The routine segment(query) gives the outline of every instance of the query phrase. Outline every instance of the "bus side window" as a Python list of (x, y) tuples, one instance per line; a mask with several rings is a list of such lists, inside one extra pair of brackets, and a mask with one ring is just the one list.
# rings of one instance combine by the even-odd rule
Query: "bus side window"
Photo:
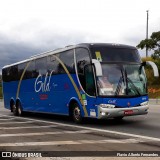
[(35, 60), (32, 60), (29, 65), (26, 71), (25, 76), (26, 79), (37, 78), (38, 74), (36, 73), (35, 66)]
[[(53, 55), (49, 56), (47, 58), (47, 70), (50, 76), (51, 72), (52, 74), (53, 75), (58, 74), (58, 67), (59, 63)], [(59, 54), (56, 54), (57, 57), (59, 57)]]
[(4, 82), (7, 82), (14, 81), (18, 80), (18, 66), (17, 65), (13, 66), (3, 69), (2, 73), (3, 71), (3, 77), (2, 77)]
[(47, 72), (47, 57), (43, 57), (43, 58), (36, 59), (35, 64), (36, 74), (43, 76), (45, 76)]
[(12, 66), (10, 72), (11, 79), (14, 81), (17, 81), (18, 79), (18, 66), (16, 65), (14, 66)]
[[(67, 51), (66, 51), (62, 53), (61, 53), (59, 57), (66, 67), (68, 69), (69, 73), (75, 73), (74, 57), (74, 50), (69, 50)], [(60, 73), (65, 73), (64, 68), (63, 70), (62, 68)], [(61, 67), (63, 66), (59, 66), (59, 68)]]
[(90, 96), (95, 96), (96, 93), (95, 88), (95, 84), (94, 80), (93, 69), (92, 65), (87, 65), (85, 68), (85, 78), (86, 88), (85, 89), (87, 94), (92, 95)]
[(9, 68), (4, 68), (2, 71), (2, 78), (4, 82), (9, 82), (11, 80), (10, 75), (10, 71), (11, 67), (7, 67)]
[[(90, 58), (88, 50), (84, 48), (77, 48), (76, 51), (76, 55), (77, 69), (79, 80), (82, 86), (86, 93), (88, 93), (88, 94), (93, 96), (96, 93), (91, 91), (95, 90), (95, 87), (93, 85), (94, 78), (93, 77), (93, 70), (89, 67), (90, 62)], [(92, 90), (89, 86), (89, 85), (93, 87)]]
[[(24, 72), (25, 66), (26, 68), (27, 63), (21, 63), (23, 64), (18, 64), (18, 79), (20, 80), (21, 77), (23, 72)], [(26, 79), (26, 74), (24, 74), (23, 79)]]

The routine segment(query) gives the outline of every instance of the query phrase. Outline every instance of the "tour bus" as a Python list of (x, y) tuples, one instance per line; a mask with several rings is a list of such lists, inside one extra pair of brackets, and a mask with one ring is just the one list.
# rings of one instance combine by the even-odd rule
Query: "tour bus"
[(80, 123), (85, 117), (101, 119), (114, 118), (119, 120), (127, 116), (142, 115), (148, 113), (148, 103), (149, 99), (147, 93), (147, 81), (144, 69), (145, 64), (151, 65), (155, 76), (159, 76), (157, 66), (152, 62), (148, 61), (142, 63), (138, 51), (135, 47), (126, 45), (102, 43), (92, 43), (94, 44), (85, 43), (81, 44), (75, 45), (43, 53), (33, 56), (28, 59), (10, 65), (4, 66), (2, 70), (3, 86), (4, 106), (17, 116), (21, 116), (25, 112), (46, 113), (71, 116), (76, 123)]

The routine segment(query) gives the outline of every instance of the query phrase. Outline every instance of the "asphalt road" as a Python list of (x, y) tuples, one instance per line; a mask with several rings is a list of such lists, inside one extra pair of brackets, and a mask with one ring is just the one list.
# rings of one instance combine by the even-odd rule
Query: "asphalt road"
[[(105, 156), (106, 152), (96, 152), (99, 151), (116, 151), (118, 154), (118, 151), (160, 151), (160, 105), (150, 105), (150, 109), (148, 115), (129, 117), (125, 118), (121, 121), (107, 120), (102, 120), (86, 119), (84, 124), (78, 125), (74, 124), (68, 117), (42, 114), (28, 114), (23, 117), (16, 117), (8, 110), (4, 109), (2, 101), (0, 104), (0, 151), (27, 151), (42, 152), (46, 151), (45, 154), (52, 154), (47, 151), (57, 151), (51, 153), (57, 156), (72, 156), (72, 154), (77, 154), (76, 156), (81, 157), (85, 150), (86, 155), (90, 153), (90, 156)], [(78, 153), (75, 151), (83, 151)]]

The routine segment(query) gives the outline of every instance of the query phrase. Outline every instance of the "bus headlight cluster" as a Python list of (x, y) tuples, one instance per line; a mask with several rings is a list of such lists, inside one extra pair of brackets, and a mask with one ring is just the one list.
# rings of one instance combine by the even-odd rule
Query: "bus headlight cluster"
[(148, 105), (148, 101), (146, 101), (144, 102), (139, 105), (144, 106)]
[(100, 104), (99, 106), (103, 108), (115, 108), (115, 105), (109, 104)]

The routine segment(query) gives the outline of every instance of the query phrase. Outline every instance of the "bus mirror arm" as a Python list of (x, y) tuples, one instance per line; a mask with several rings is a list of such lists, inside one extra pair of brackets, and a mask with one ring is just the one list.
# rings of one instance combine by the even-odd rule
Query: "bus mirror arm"
[(139, 74), (141, 74), (142, 68), (142, 67), (146, 66), (146, 62), (142, 62), (139, 69)]
[(153, 70), (154, 74), (154, 77), (159, 77), (159, 74), (157, 66), (154, 62), (150, 61), (145, 61), (147, 62), (142, 62), (144, 63), (151, 66)]
[(142, 66), (146, 66), (146, 62), (142, 62), (141, 65)]
[(96, 71), (96, 76), (102, 76), (102, 68), (101, 64), (98, 60), (94, 59), (92, 59), (92, 63), (95, 67)]

